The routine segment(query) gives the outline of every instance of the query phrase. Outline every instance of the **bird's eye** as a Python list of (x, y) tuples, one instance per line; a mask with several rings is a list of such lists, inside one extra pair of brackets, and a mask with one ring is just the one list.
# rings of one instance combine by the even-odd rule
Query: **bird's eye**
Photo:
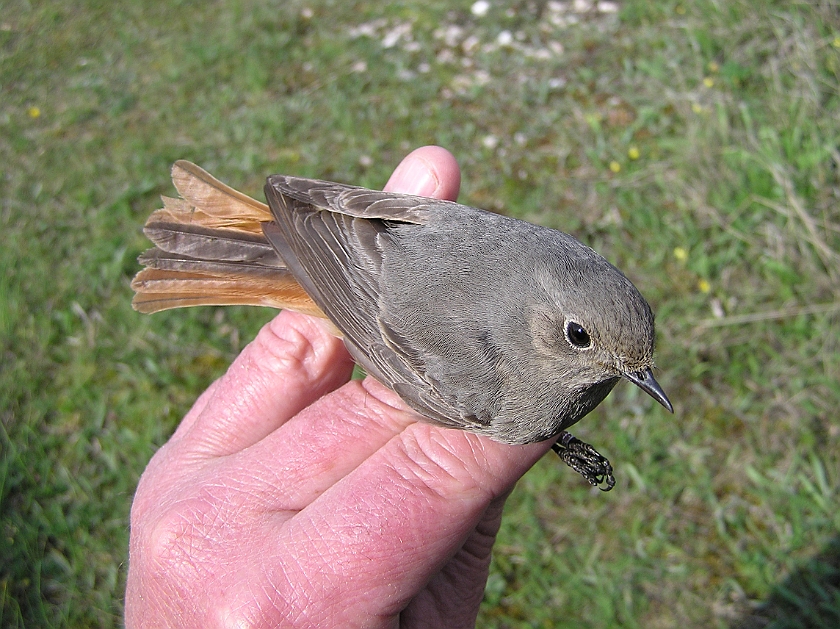
[(591, 340), (589, 335), (582, 325), (573, 321), (568, 321), (566, 325), (566, 337), (570, 344), (581, 349), (589, 347), (591, 344)]

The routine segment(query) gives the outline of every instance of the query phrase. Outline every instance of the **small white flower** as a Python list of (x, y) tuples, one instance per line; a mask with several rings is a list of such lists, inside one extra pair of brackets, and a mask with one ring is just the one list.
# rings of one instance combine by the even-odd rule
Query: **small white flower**
[(453, 63), (455, 60), (455, 56), (452, 50), (447, 48), (441, 50), (438, 54), (436, 58), (439, 63)]
[(434, 37), (437, 39), (443, 39), (447, 46), (453, 47), (456, 46), (463, 36), (463, 29), (456, 25), (449, 25), (444, 28), (439, 28), (434, 31)]
[(557, 57), (563, 54), (564, 50), (563, 46), (560, 42), (556, 41), (552, 41), (547, 44), (549, 48)]
[(494, 135), (491, 134), (486, 136), (482, 140), (482, 145), (486, 148), (491, 150), (495, 148), (499, 143), (499, 139)]
[(382, 43), (383, 48), (390, 48), (394, 47), (399, 40), (401, 36), (401, 34), (398, 30), (394, 29), (385, 34)]
[(354, 39), (362, 37), (374, 37), (377, 31), (385, 25), (385, 19), (379, 19), (348, 28), (348, 35)]
[(510, 31), (506, 30), (502, 30), (498, 35), (496, 39), (497, 43), (501, 46), (510, 46), (513, 41), (513, 36)]
[(568, 24), (567, 18), (559, 14), (551, 13), (548, 18), (550, 23), (554, 26), (558, 28), (565, 28)]
[(360, 165), (363, 167), (367, 168), (371, 166), (373, 164), (373, 160), (370, 156), (366, 155), (361, 155), (358, 160)]
[(477, 47), (480, 43), (480, 39), (474, 35), (472, 35), (463, 41), (462, 46), (463, 51), (468, 54), (472, 53)]
[(599, 2), (597, 7), (599, 12), (604, 13), (616, 13), (618, 10), (618, 5), (616, 2), (606, 1)]
[(402, 39), (409, 39), (411, 34), (412, 26), (410, 23), (403, 23), (395, 26), (389, 31), (385, 35), (382, 41), (382, 46), (385, 48), (392, 48)]
[(476, 70), (473, 76), (473, 81), (475, 85), (482, 86), (488, 84), (492, 78), (489, 72), (480, 69)]
[(463, 74), (460, 74), (453, 77), (451, 84), (454, 93), (459, 94), (465, 94), (470, 87), (472, 83), (469, 77)]
[(488, 12), (490, 8), (490, 3), (486, 0), (476, 0), (471, 7), (471, 13), (477, 17), (484, 17)]
[(591, 0), (573, 0), (573, 10), (578, 13), (583, 13), (587, 12), (592, 9), (592, 4)]

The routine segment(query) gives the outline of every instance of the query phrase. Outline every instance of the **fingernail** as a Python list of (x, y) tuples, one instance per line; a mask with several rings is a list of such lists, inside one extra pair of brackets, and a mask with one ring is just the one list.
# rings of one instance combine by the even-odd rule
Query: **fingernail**
[(430, 165), (424, 159), (412, 158), (403, 161), (394, 172), (384, 190), (394, 191), (423, 196), (433, 196), (440, 187), (440, 183)]

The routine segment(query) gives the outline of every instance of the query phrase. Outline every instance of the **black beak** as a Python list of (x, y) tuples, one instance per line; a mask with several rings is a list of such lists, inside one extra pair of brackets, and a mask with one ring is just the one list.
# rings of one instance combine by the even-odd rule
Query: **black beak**
[(625, 373), (623, 376), (646, 392), (669, 411), (673, 413), (673, 406), (665, 393), (655, 379), (650, 368), (648, 368), (642, 371), (634, 373)]

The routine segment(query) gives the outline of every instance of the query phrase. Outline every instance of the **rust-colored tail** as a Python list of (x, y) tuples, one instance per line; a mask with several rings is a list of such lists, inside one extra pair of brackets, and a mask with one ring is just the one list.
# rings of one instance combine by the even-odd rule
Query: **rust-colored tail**
[(181, 198), (162, 197), (164, 207), (154, 212), (145, 223), (144, 232), (156, 246), (140, 256), (139, 261), (146, 267), (137, 274), (131, 285), (136, 293), (131, 305), (140, 312), (151, 313), (173, 308), (206, 305), (254, 305), (290, 309), (307, 314), (325, 317), (288, 270), (280, 257), (263, 235), (262, 224), (272, 222), (273, 218), (267, 205), (254, 200), (222, 183), (194, 164), (181, 160), (172, 166), (172, 180)]

